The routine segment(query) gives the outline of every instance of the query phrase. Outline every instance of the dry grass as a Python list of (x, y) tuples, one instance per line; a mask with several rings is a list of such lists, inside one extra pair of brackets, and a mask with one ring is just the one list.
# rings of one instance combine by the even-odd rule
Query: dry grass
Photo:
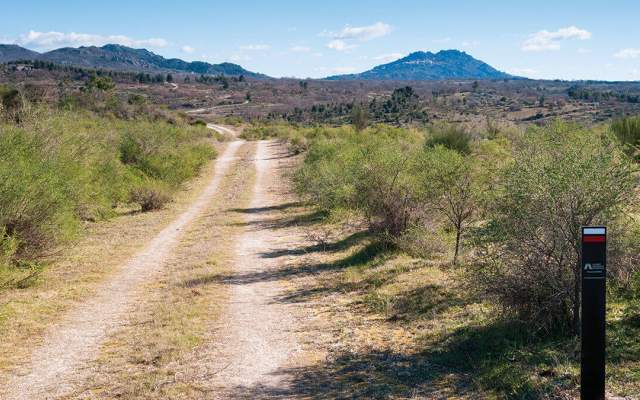
[(0, 372), (9, 370), (18, 364), (28, 360), (30, 350), (42, 342), (43, 335), (48, 328), (58, 321), (65, 312), (92, 296), (97, 286), (117, 271), (123, 263), (144, 247), (149, 238), (153, 237), (186, 208), (199, 194), (208, 181), (215, 162), (212, 162), (199, 177), (186, 185), (186, 189), (178, 194), (170, 206), (162, 210), (149, 213), (139, 213), (132, 210), (119, 210), (123, 215), (107, 221), (87, 224), (81, 239), (72, 247), (61, 249), (46, 262), (46, 266), (38, 281), (26, 288), (3, 292), (0, 301), (0, 334), (3, 339), (0, 343)]
[[(349, 230), (325, 239), (321, 246), (310, 244), (302, 251), (287, 300), (307, 304), (323, 320), (308, 328), (305, 336), (313, 339), (305, 343), (311, 350), (326, 351), (313, 367), (295, 372), (294, 384), (302, 389), (294, 395), (314, 399), (341, 398), (441, 399), (571, 399), (576, 397), (579, 381), (579, 342), (573, 338), (533, 338), (518, 325), (501, 320), (493, 306), (477, 298), (465, 283), (463, 268), (450, 268), (447, 257), (435, 256), (429, 261), (380, 247), (368, 235)], [(640, 348), (636, 339), (640, 333), (637, 310), (630, 301), (618, 299), (609, 303), (608, 334), (609, 338), (608, 391), (622, 399), (634, 399), (640, 397)], [(327, 229), (312, 224), (307, 229), (313, 232)]]
[(229, 273), (234, 239), (241, 230), (241, 216), (232, 210), (248, 203), (254, 177), (250, 162), (253, 146), (247, 144), (238, 152), (242, 160), (233, 167), (223, 180), (219, 192), (204, 216), (191, 226), (181, 241), (159, 281), (150, 283), (141, 289), (145, 294), (144, 300), (122, 328), (104, 344), (99, 358), (89, 380), (82, 385), (71, 397), (76, 398), (142, 398), (146, 399), (187, 398), (201, 398), (211, 391), (207, 386), (210, 376), (216, 372), (211, 371), (203, 353), (207, 343), (211, 342), (215, 324), (226, 302), (227, 288), (214, 280), (217, 275)]

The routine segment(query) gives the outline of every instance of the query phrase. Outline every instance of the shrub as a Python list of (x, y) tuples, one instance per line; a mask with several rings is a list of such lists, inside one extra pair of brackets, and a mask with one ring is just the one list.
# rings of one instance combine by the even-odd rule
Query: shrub
[(429, 130), (425, 146), (428, 147), (433, 147), (440, 145), (452, 150), (455, 150), (463, 154), (468, 154), (471, 150), (471, 146), (472, 136), (461, 127), (456, 125), (448, 124), (433, 125)]
[(177, 126), (161, 123), (139, 121), (134, 123), (129, 123), (123, 126), (123, 133), (119, 147), (119, 157), (121, 162), (137, 170), (147, 176), (168, 184), (172, 188), (176, 188), (183, 182), (195, 176), (205, 163), (217, 155), (211, 145), (201, 141), (208, 136), (208, 129), (198, 126)]
[(352, 109), (351, 114), (351, 122), (356, 130), (357, 131), (362, 131), (367, 127), (369, 119), (369, 114), (368, 107), (362, 104), (355, 104)]
[(368, 222), (370, 229), (389, 239), (397, 238), (410, 227), (425, 220), (424, 188), (421, 181), (419, 171), (420, 167), (419, 160), (420, 147), (415, 137), (400, 129), (378, 128), (355, 134), (352, 129), (334, 138), (329, 131), (321, 135), (316, 132), (303, 166), (296, 175), (295, 180), (298, 190), (306, 196), (321, 209), (329, 212), (346, 208), (360, 213)]
[(479, 264), (474, 279), (486, 293), (523, 321), (543, 330), (572, 330), (577, 334), (579, 327), (580, 291), (580, 226), (596, 224), (614, 224), (621, 211), (633, 201), (634, 171), (627, 158), (609, 136), (582, 130), (572, 125), (557, 123), (545, 128), (533, 129), (515, 146), (513, 162), (504, 170), (489, 212), (487, 224), (478, 233)]
[(628, 153), (637, 156), (640, 144), (640, 116), (635, 116), (633, 117), (625, 117), (614, 120), (611, 125), (611, 129), (620, 142), (624, 145)]
[(21, 93), (17, 89), (9, 87), (10, 86), (0, 85), (0, 117), (3, 117), (2, 113), (6, 119), (11, 120), (17, 120), (18, 114), (23, 106), (23, 99)]
[(74, 200), (75, 191), (72, 183), (76, 178), (74, 168), (56, 154), (48, 152), (44, 138), (30, 135), (21, 128), (2, 127), (0, 134), (0, 229), (4, 258), (28, 258), (58, 242), (58, 238), (69, 236), (76, 226), (73, 213), (77, 204)]
[(171, 199), (171, 196), (168, 190), (161, 185), (148, 183), (144, 185), (133, 189), (130, 194), (130, 201), (139, 205), (142, 211), (145, 212), (162, 209)]

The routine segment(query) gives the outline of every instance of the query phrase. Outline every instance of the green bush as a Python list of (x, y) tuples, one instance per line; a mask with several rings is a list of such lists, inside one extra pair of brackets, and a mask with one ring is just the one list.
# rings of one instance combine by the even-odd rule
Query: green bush
[(640, 116), (634, 116), (632, 117), (625, 117), (614, 120), (611, 125), (611, 129), (621, 143), (625, 146), (628, 153), (637, 157), (640, 144)]
[[(557, 123), (544, 128), (532, 129), (515, 145), (514, 159), (501, 174), (501, 181), (487, 215), (487, 222), (478, 235), (478, 270), (474, 280), (488, 295), (521, 320), (529, 323), (539, 330), (553, 331), (558, 330), (578, 332), (580, 299), (580, 226), (601, 224), (619, 227), (616, 220), (634, 200), (635, 172), (627, 157), (622, 153), (613, 138), (571, 125)], [(621, 236), (625, 230), (619, 229)]]
[(119, 146), (120, 158), (122, 163), (136, 169), (145, 175), (161, 181), (176, 189), (181, 183), (195, 176), (204, 164), (209, 160), (215, 157), (215, 151), (210, 144), (197, 141), (208, 137), (208, 129), (198, 126), (180, 126), (144, 121), (140, 121), (133, 123), (128, 123), (123, 128), (124, 133)]
[(460, 126), (451, 124), (441, 124), (432, 126), (429, 130), (425, 146), (428, 147), (434, 147), (440, 145), (452, 150), (455, 150), (463, 154), (469, 154), (471, 151), (472, 136)]
[(324, 132), (312, 131), (307, 133), (311, 138), (311, 145), (303, 166), (296, 174), (295, 180), (298, 191), (306, 196), (322, 210), (331, 212), (335, 210), (346, 209), (357, 211), (365, 218), (371, 229), (388, 238), (396, 238), (412, 225), (417, 224), (425, 218), (424, 186), (420, 176), (420, 141), (408, 131), (386, 127), (377, 127), (356, 134), (353, 129), (342, 129), (339, 135), (335, 135), (335, 131), (329, 130)]
[(3, 127), (0, 134), (0, 228), (4, 258), (28, 258), (55, 243), (58, 238), (68, 237), (75, 229), (77, 225), (74, 214), (77, 204), (75, 198), (78, 192), (73, 183), (77, 178), (78, 169), (56, 153), (47, 151), (46, 142), (42, 137), (31, 135), (22, 129), (14, 127)]

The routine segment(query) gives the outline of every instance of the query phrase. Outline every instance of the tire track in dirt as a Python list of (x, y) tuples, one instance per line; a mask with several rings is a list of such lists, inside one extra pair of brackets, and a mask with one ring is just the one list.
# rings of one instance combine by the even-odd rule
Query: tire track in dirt
[(248, 209), (244, 210), (246, 227), (235, 248), (236, 255), (232, 273), (225, 282), (231, 286), (230, 300), (219, 331), (217, 347), (217, 373), (213, 381), (219, 399), (240, 398), (254, 398), (284, 390), (288, 384), (288, 377), (281, 372), (302, 362), (302, 351), (295, 332), (298, 328), (297, 313), (293, 305), (276, 301), (286, 291), (276, 277), (284, 259), (265, 257), (267, 253), (277, 247), (286, 246), (286, 242), (299, 240), (299, 238), (285, 236), (269, 224), (279, 213), (286, 200), (279, 195), (276, 188), (280, 186), (279, 158), (287, 156), (285, 147), (274, 141), (258, 141), (255, 159), (256, 175), (252, 200)]
[(32, 353), (31, 362), (8, 378), (8, 382), (1, 397), (5, 399), (41, 399), (58, 397), (72, 390), (74, 384), (83, 378), (87, 364), (98, 355), (101, 344), (113, 330), (122, 324), (142, 293), (137, 292), (140, 286), (161, 272), (166, 261), (174, 250), (187, 227), (201, 214), (216, 192), (224, 175), (234, 161), (234, 156), (243, 141), (234, 141), (229, 144), (221, 156), (216, 161), (214, 174), (204, 190), (192, 205), (151, 240), (145, 248), (122, 267), (121, 271), (99, 287), (95, 296), (82, 305), (68, 314), (59, 324), (52, 328), (44, 340), (43, 344)]

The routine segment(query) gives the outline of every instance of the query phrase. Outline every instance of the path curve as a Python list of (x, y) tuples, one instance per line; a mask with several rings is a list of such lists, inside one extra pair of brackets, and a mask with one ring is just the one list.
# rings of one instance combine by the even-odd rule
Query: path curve
[(84, 366), (98, 355), (101, 344), (110, 333), (125, 321), (128, 313), (135, 305), (137, 296), (136, 289), (162, 270), (164, 263), (175, 247), (186, 228), (202, 213), (215, 194), (223, 177), (235, 158), (235, 154), (243, 141), (234, 141), (229, 144), (221, 156), (216, 161), (214, 174), (207, 186), (193, 204), (149, 242), (145, 249), (128, 261), (117, 274), (99, 287), (95, 296), (68, 314), (59, 324), (52, 328), (41, 346), (32, 353), (31, 361), (23, 375), (17, 374), (9, 378), (5, 393), (0, 397), (7, 400), (20, 399), (43, 399), (64, 395), (81, 379)]

